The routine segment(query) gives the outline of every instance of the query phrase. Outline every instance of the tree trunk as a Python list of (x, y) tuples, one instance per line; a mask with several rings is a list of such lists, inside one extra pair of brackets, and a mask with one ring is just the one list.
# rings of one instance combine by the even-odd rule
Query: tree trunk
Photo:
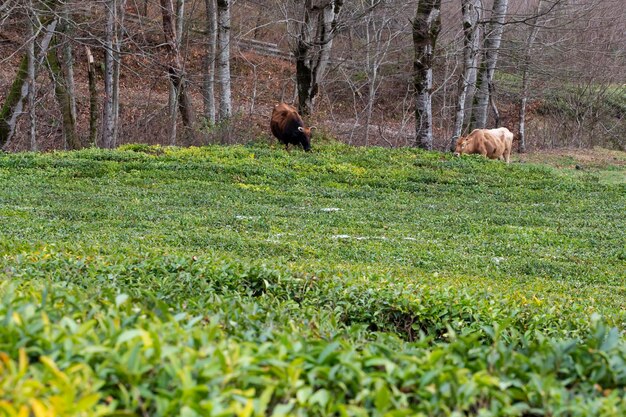
[(520, 101), (519, 118), (519, 126), (518, 128), (519, 132), (518, 139), (519, 137), (518, 150), (519, 153), (526, 153), (526, 139), (525, 130), (526, 110), (527, 98), (528, 76), (527, 71), (523, 71), (523, 87), (522, 97)]
[(215, 96), (215, 67), (217, 35), (217, 14), (215, 0), (205, 0), (206, 13), (207, 46), (206, 50), (204, 70), (205, 70), (204, 81), (204, 92), (203, 96), (204, 106), (204, 115), (210, 126), (215, 125), (216, 119)]
[(65, 76), (65, 81), (70, 99), (70, 110), (73, 120), (76, 121), (77, 117), (76, 94), (74, 75), (73, 62), (73, 54), (72, 47), (68, 39), (64, 44), (63, 53), (63, 69)]
[[(23, 113), (24, 104), (27, 98), (29, 89), (28, 82), (28, 68), (29, 62), (27, 54), (22, 60), (15, 79), (8, 94), (4, 104), (0, 112), (0, 148), (5, 146), (13, 137), (19, 116)], [(54, 20), (47, 25), (44, 37), (42, 39), (37, 61), (36, 66), (40, 66), (47, 52), (49, 44), (57, 24), (57, 20)]]
[(70, 9), (69, 3), (64, 6), (64, 19), (65, 21), (62, 28), (62, 33), (66, 34), (63, 44), (63, 54), (62, 67), (65, 77), (65, 81), (70, 98), (71, 112), (73, 120), (76, 121), (77, 115), (76, 99), (74, 75), (72, 42), (71, 42), (73, 31), (71, 25), (69, 24), (70, 20)]
[(187, 83), (185, 74), (184, 63), (181, 53), (183, 23), (184, 15), (184, 0), (177, 0), (175, 11), (173, 0), (161, 0), (163, 30), (169, 51), (169, 62), (167, 70), (167, 74), (170, 81), (170, 96), (169, 111), (171, 123), (170, 130), (170, 144), (176, 144), (176, 110), (180, 110), (184, 127), (184, 145), (191, 145), (194, 141), (195, 136), (194, 132), (195, 118), (191, 101), (186, 87)]
[(170, 84), (168, 86), (168, 109), (169, 131), (169, 139), (168, 143), (172, 146), (175, 146), (177, 141), (177, 129), (178, 107), (178, 91), (175, 84), (174, 85), (173, 77), (175, 77), (175, 73), (169, 73), (170, 80)]
[(27, 13), (26, 17), (28, 29), (28, 41), (27, 48), (28, 66), (27, 75), (28, 97), (29, 131), (30, 151), (37, 151), (36, 131), (36, 75), (35, 52), (35, 48), (36, 32), (35, 23), (38, 19), (34, 11)]
[(175, 23), (176, 23), (175, 27), (176, 31), (176, 46), (178, 50), (181, 50), (182, 43), (183, 39), (184, 19), (184, 12), (185, 0), (176, 0), (176, 18)]
[(120, 136), (120, 129), (121, 127), (119, 114), (120, 112), (120, 104), (119, 95), (120, 85), (119, 83), (122, 58), (121, 50), (124, 24), (125, 9), (126, 5), (126, 0), (118, 0), (119, 2), (115, 13), (116, 17), (113, 44), (113, 87), (112, 91), (113, 97), (113, 122), (114, 130), (112, 147), (117, 146), (117, 143)]
[(115, 120), (114, 97), (114, 79), (115, 75), (114, 62), (114, 54), (113, 45), (115, 33), (115, 27), (117, 4), (117, 0), (109, 0), (107, 3), (107, 21), (105, 35), (105, 65), (104, 82), (105, 92), (103, 125), (103, 138), (102, 143), (104, 148), (113, 148), (115, 141)]
[(487, 124), (488, 111), (488, 107), (490, 100), (490, 94), (493, 90), (493, 80), (502, 36), (504, 21), (506, 16), (508, 4), (508, 0), (494, 0), (491, 17), (485, 36), (483, 60), (479, 69), (478, 78), (478, 88), (474, 99), (475, 103), (473, 114), (474, 127), (479, 128), (485, 128)]
[(178, 92), (172, 79), (177, 73), (176, 68), (178, 68), (180, 63), (177, 59), (178, 58), (177, 49), (178, 43), (176, 37), (176, 25), (174, 13), (174, 5), (172, 0), (161, 0), (162, 16), (162, 20), (165, 39), (169, 47), (169, 59), (168, 78), (170, 79), (168, 101), (169, 136), (169, 145), (175, 145), (177, 137), (177, 111)]
[[(530, 82), (529, 70), (532, 57), (532, 50), (539, 31), (538, 18), (536, 17), (528, 23), (532, 25), (532, 29), (527, 39), (525, 47), (522, 65), (522, 88), (519, 113), (519, 137), (518, 152), (522, 153), (526, 153), (526, 137), (525, 133), (526, 109), (528, 98)], [(543, 0), (539, 0), (535, 15), (538, 16), (542, 9)]]
[(313, 105), (312, 101), (317, 93), (317, 89), (313, 89), (313, 77), (311, 65), (307, 65), (307, 57), (309, 54), (309, 43), (302, 38), (297, 41), (296, 51), (294, 53), (296, 61), (296, 87), (298, 103), (298, 110), (300, 114), (305, 116), (311, 114), (313, 110)]
[(22, 98), (24, 88), (25, 84), (27, 89), (28, 68), (29, 62), (28, 55), (25, 55), (22, 60), (19, 67), (14, 81), (10, 89), (4, 104), (0, 112), (0, 148), (2, 148), (9, 140), (13, 135), (15, 126), (10, 123), (14, 112)]
[(174, 4), (173, 6), (172, 0), (160, 0), (161, 7), (162, 13), (162, 21), (165, 38), (166, 42), (169, 44), (170, 50), (174, 50), (176, 46), (175, 31)]
[(432, 121), (432, 106), (431, 102), (432, 88), (432, 72), (433, 54), (436, 42), (441, 26), (441, 18), (440, 14), (441, 0), (423, 0), (418, 3), (415, 19), (413, 23), (413, 40), (415, 53), (414, 68), (415, 110), (416, 136), (415, 145), (421, 148), (430, 150), (433, 146)]
[[(69, 149), (79, 149), (82, 145), (76, 131), (76, 108), (74, 78), (72, 56), (72, 50), (69, 33), (71, 29), (69, 23), (69, 6), (66, 5), (63, 9), (63, 17), (60, 24), (60, 34), (64, 35), (62, 39), (61, 50), (63, 59), (59, 62), (59, 52), (58, 47), (50, 50), (47, 63), (49, 72), (54, 88), (55, 94), (62, 116), (63, 135), (65, 147)], [(59, 39), (60, 35), (55, 38)]]
[(365, 56), (365, 62), (368, 85), (368, 99), (366, 109), (366, 126), (364, 142), (365, 146), (369, 146), (370, 126), (372, 120), (378, 80), (378, 71), (380, 63), (379, 54), (385, 55), (380, 49), (382, 39), (381, 34), (382, 29), (386, 25), (385, 21), (381, 23), (381, 28), (377, 27), (377, 20), (372, 16), (374, 7), (377, 4), (372, 1), (366, 5), (371, 8), (365, 20), (365, 39), (366, 43)]
[(395, 42), (398, 32), (392, 33), (392, 24), (393, 18), (388, 15), (389, 10), (385, 7), (381, 6), (378, 12), (377, 9), (381, 3), (377, 0), (369, 0), (366, 4), (368, 11), (367, 16), (364, 20), (366, 45), (365, 50), (365, 65), (368, 87), (368, 96), (365, 111), (366, 120), (365, 145), (368, 146), (370, 137), (370, 127), (374, 114), (374, 106), (376, 102), (378, 90), (380, 86), (380, 67), (386, 62), (391, 45)]
[(183, 60), (181, 54), (183, 38), (184, 20), (184, 10), (185, 0), (177, 0), (176, 31), (177, 50), (178, 60), (181, 66), (180, 74), (180, 78), (172, 81), (176, 86), (178, 93), (178, 107), (180, 111), (184, 129), (184, 139), (186, 147), (192, 145), (195, 141), (195, 116), (190, 94), (188, 90), (188, 81), (185, 73)]
[(217, 36), (218, 48), (217, 71), (217, 78), (220, 89), (220, 100), (219, 107), (220, 121), (228, 120), (232, 115), (231, 90), (230, 65), (230, 49), (229, 51), (231, 22), (230, 13), (230, 0), (217, 0), (217, 21), (218, 29)]
[[(481, 26), (479, 23), (476, 27), (476, 35), (474, 40), (475, 42), (473, 46), (476, 52), (470, 66), (467, 76), (467, 88), (464, 106), (464, 119), (463, 128), (467, 130), (471, 127), (471, 123), (473, 112), (473, 107), (474, 99), (477, 87), (477, 77), (480, 54), (481, 32)], [(479, 10), (482, 12), (482, 8)]]
[(489, 84), (489, 105), (493, 112), (494, 116), (494, 126), (499, 127), (500, 125), (500, 116), (495, 99), (495, 85), (492, 81)]
[(340, 12), (344, 3), (343, 0), (304, 0), (304, 16), (300, 27), (293, 53), (296, 59), (296, 78), (298, 98), (298, 110), (303, 115), (308, 115), (313, 112), (314, 100), (319, 91), (320, 85), (324, 77), (329, 60)]
[(172, 75), (171, 77), (175, 90), (178, 91), (178, 96), (177, 101), (185, 130), (186, 145), (191, 145), (193, 143), (191, 134), (194, 132), (188, 132), (189, 127), (194, 125), (193, 108), (189, 94), (187, 90), (187, 86), (186, 79), (183, 77), (177, 78), (176, 75)]
[(371, 122), (373, 113), (373, 109), (376, 93), (376, 87), (378, 70), (377, 66), (370, 69), (369, 74), (368, 100), (366, 111), (366, 123), (365, 142), (365, 146), (369, 145), (369, 129)]
[(93, 56), (89, 47), (85, 46), (88, 63), (88, 80), (90, 97), (89, 130), (89, 143), (92, 147), (97, 145), (98, 110), (98, 96), (95, 64)]
[(71, 149), (77, 149), (81, 148), (80, 140), (77, 135), (75, 126), (76, 122), (72, 110), (72, 105), (71, 96), (64, 78), (58, 58), (56, 48), (52, 48), (49, 52), (47, 62), (50, 75), (54, 87), (55, 95), (62, 117), (62, 127), (64, 140), (66, 148)]
[(477, 34), (477, 24), (480, 18), (480, 0), (462, 0), (462, 6), (464, 39), (463, 58), (463, 70), (459, 80), (459, 91), (457, 100), (453, 135), (450, 141), (450, 150), (454, 149), (457, 141), (462, 133), (464, 122), (466, 97), (470, 84), (471, 71), (475, 68), (476, 59), (478, 54)]

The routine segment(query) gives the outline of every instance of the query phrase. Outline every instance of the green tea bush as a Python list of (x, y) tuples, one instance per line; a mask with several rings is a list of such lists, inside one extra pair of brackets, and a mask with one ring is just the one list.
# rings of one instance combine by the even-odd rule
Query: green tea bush
[[(359, 327), (327, 338), (285, 327), (270, 328), (250, 339), (245, 336), (249, 330), (227, 322), (238, 314), (249, 314), (255, 296), (232, 303), (225, 297), (214, 297), (207, 315), (170, 312), (165, 303), (155, 302), (151, 311), (124, 294), (87, 301), (73, 285), (42, 285), (33, 281), (17, 286), (5, 282), (2, 286), (0, 345), (2, 352), (2, 399), (11, 401), (1, 408), (6, 415), (16, 415), (23, 409), (60, 415), (118, 415), (125, 413), (144, 415), (198, 414), (203, 415), (323, 415), (336, 414), (449, 415), (453, 413), (484, 415), (531, 415), (536, 413), (586, 415), (602, 409), (602, 415), (619, 415), (624, 405), (623, 394), (626, 378), (626, 346), (618, 331), (595, 318), (579, 337), (547, 337), (538, 330), (522, 332), (507, 324), (482, 325), (482, 337), (476, 331), (460, 335), (450, 330), (445, 342), (434, 342), (426, 338), (408, 343), (377, 332), (362, 339)], [(268, 314), (260, 313), (257, 320), (265, 321)]]
[(330, 142), (310, 153), (283, 151), (265, 144), (181, 149), (130, 145), (115, 151), (95, 149), (47, 154), (0, 155), (0, 372), (0, 416), (331, 416), (623, 416), (626, 409), (626, 344), (624, 338), (623, 292), (626, 190), (623, 183), (603, 183), (593, 171), (571, 172), (530, 164), (504, 164), (472, 156), (461, 158), (409, 149), (353, 148)]

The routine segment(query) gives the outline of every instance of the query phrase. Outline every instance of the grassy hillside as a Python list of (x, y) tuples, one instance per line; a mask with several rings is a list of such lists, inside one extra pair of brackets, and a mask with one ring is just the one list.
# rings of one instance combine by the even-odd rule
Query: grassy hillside
[(626, 342), (623, 337), (626, 266), (626, 183), (606, 178), (604, 171), (558, 169), (536, 164), (505, 164), (476, 157), (459, 158), (409, 149), (354, 148), (328, 143), (310, 154), (287, 152), (264, 145), (176, 149), (129, 146), (116, 152), (93, 149), (70, 153), (0, 155), (0, 410), (3, 415), (150, 415), (300, 415), (622, 415), (626, 407)]

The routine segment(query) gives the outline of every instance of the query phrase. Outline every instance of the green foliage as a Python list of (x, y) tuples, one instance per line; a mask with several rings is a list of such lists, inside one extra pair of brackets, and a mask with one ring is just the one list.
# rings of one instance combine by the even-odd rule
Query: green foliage
[(562, 114), (575, 119), (581, 116), (581, 113), (586, 113), (587, 109), (593, 109), (593, 113), (598, 117), (604, 115), (621, 120), (625, 111), (626, 113), (626, 88), (623, 86), (600, 86), (596, 87), (582, 86), (575, 86), (573, 85), (566, 88), (562, 88), (551, 90), (542, 106), (537, 110), (543, 114), (551, 114), (553, 113)]
[(505, 164), (476, 157), (453, 158), (446, 154), (407, 149), (353, 148), (330, 141), (309, 154), (258, 144), (242, 147), (171, 148), (130, 145), (115, 151), (91, 149), (68, 153), (0, 155), (0, 395), (0, 416), (168, 416), (173, 415), (270, 416), (440, 416), (623, 415), (626, 408), (626, 344), (624, 338), (623, 294), (626, 190), (623, 181), (606, 181), (594, 172), (557, 170), (534, 164)]

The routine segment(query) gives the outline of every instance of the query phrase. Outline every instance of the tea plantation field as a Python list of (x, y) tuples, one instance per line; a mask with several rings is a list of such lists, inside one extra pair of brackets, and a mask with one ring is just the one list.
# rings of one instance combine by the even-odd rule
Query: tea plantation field
[(91, 149), (75, 152), (0, 155), (0, 416), (574, 416), (626, 416), (626, 185), (623, 167), (575, 170), (538, 164), (501, 162), (408, 149), (355, 148), (329, 143), (308, 154), (262, 145), (176, 149), (130, 145), (114, 151)]

